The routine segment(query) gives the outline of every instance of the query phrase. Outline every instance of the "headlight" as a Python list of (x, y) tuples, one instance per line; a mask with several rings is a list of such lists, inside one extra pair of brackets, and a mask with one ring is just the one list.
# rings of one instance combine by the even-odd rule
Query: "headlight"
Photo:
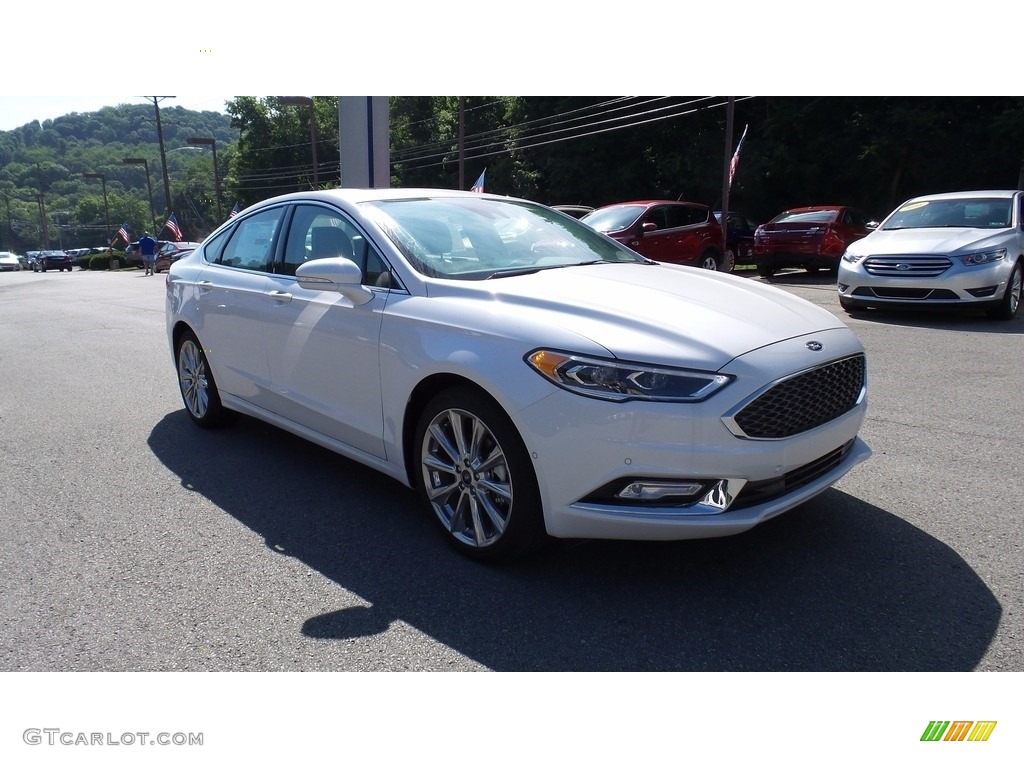
[(539, 373), (558, 386), (580, 394), (614, 401), (639, 400), (677, 402), (699, 402), (709, 397), (732, 380), (731, 376), (707, 372), (649, 366), (625, 362), (585, 357), (557, 351), (541, 349), (531, 353), (524, 359)]
[(972, 266), (979, 265), (1001, 260), (1006, 258), (1007, 250), (1005, 248), (990, 251), (976, 252), (962, 255), (958, 258), (966, 266)]
[(860, 261), (863, 257), (863, 255), (851, 252), (849, 249), (843, 255), (842, 259), (848, 263), (855, 264)]

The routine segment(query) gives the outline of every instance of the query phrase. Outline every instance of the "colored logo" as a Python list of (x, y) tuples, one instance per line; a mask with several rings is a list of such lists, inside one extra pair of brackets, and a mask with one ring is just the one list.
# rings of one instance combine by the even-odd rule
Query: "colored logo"
[(920, 740), (925, 741), (988, 741), (998, 721), (930, 721)]

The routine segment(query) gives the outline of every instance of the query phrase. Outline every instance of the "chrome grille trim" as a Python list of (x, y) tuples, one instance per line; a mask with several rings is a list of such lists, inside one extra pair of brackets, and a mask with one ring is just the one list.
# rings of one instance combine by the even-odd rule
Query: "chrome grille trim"
[(862, 352), (801, 371), (773, 382), (752, 395), (723, 416), (723, 423), (737, 437), (754, 440), (778, 440), (794, 436), (821, 426), (849, 412), (862, 402), (866, 393), (866, 357)]
[(919, 255), (880, 255), (868, 257), (863, 264), (865, 271), (875, 276), (896, 277), (938, 277), (952, 266), (952, 260), (945, 256)]

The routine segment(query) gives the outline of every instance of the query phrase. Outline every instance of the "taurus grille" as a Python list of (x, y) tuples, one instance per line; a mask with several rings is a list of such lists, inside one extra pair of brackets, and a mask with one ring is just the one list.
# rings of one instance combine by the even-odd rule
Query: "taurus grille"
[(861, 399), (865, 384), (866, 362), (863, 354), (858, 354), (795, 375), (777, 382), (759, 394), (726, 421), (732, 431), (740, 436), (757, 439), (778, 439), (788, 437), (813, 429), (834, 419), (853, 409)]
[(942, 256), (908, 255), (902, 256), (894, 255), (868, 257), (864, 263), (864, 268), (868, 273), (876, 276), (899, 277), (937, 277), (948, 269), (953, 264), (948, 257)]

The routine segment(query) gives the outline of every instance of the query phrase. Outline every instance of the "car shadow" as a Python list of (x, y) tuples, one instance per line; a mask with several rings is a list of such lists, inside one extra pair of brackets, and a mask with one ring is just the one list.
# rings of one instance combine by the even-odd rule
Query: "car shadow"
[(153, 429), (147, 442), (157, 458), (180, 478), (181, 485), (213, 501), (210, 514), (229, 514), (260, 535), (272, 552), (295, 558), (370, 604), (309, 616), (295, 632), (326, 641), (373, 636), (400, 620), (490, 669), (507, 671), (965, 671), (975, 668), (996, 632), (1002, 612), (998, 601), (957, 552), (891, 513), (833, 489), (806, 504), (747, 533), (730, 538), (667, 543), (560, 542), (525, 560), (503, 567), (486, 566), (462, 557), (450, 548), (412, 490), (376, 472), (256, 420), (243, 418), (226, 430), (195, 429), (183, 410), (168, 414)]
[(848, 313), (848, 317), (870, 323), (917, 328), (925, 328), (967, 332), (1017, 335), (1024, 334), (1024, 311), (1010, 322), (989, 318), (982, 310), (949, 310), (917, 308), (897, 309), (871, 308)]

